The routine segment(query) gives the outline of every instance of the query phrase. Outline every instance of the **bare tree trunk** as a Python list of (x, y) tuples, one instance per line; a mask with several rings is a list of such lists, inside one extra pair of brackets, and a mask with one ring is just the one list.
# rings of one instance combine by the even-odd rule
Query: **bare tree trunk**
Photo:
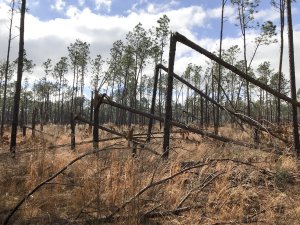
[[(155, 103), (157, 90), (158, 78), (160, 70), (159, 68), (160, 64), (155, 66), (154, 78), (153, 91), (151, 105), (150, 113), (153, 114), (154, 114), (155, 110)], [(152, 129), (153, 123), (154, 122), (152, 118), (150, 118), (148, 128), (147, 142), (150, 142)]]
[[(160, 70), (159, 77), (159, 98), (158, 103), (159, 111), (159, 115), (162, 116), (162, 106), (161, 108), (162, 104), (162, 74)], [(160, 126), (160, 131), (162, 128), (162, 122), (159, 122)]]
[[(221, 28), (220, 35), (219, 52), (219, 57), (221, 60), (222, 56), (222, 48), (223, 34), (224, 16), (224, 8), (227, 1), (228, 0), (222, 0), (222, 4), (221, 19)], [(221, 85), (222, 71), (222, 67), (219, 63), (218, 67), (219, 71), (218, 72), (218, 81), (217, 98), (217, 102), (220, 103)], [(216, 109), (216, 117), (215, 130), (215, 134), (218, 134), (220, 123), (220, 111), (218, 107)]]
[(45, 114), (44, 109), (43, 103), (44, 105), (43, 100), (40, 105), (40, 130), (43, 131), (44, 119), (44, 112)]
[(24, 124), (28, 124), (28, 112), (27, 114), (28, 108), (28, 100), (25, 95), (24, 100), (25, 108), (24, 123)]
[[(94, 106), (93, 101), (94, 101), (93, 94), (94, 96), (93, 92), (92, 90), (91, 94), (91, 98), (90, 109), (90, 114), (89, 117), (91, 122), (93, 119), (93, 110), (94, 112), (93, 108), (94, 110), (93, 104)], [(93, 131), (92, 130), (92, 125), (89, 125), (89, 132)], [(96, 94), (96, 89), (95, 92)]]
[(21, 86), (23, 70), (23, 66), (24, 46), (24, 26), (26, 7), (26, 0), (22, 0), (21, 8), (20, 27), (19, 51), (18, 62), (17, 79), (14, 97), (14, 106), (12, 124), (11, 137), (10, 150), (13, 155), (14, 156), (16, 148), (17, 128), (18, 124), (18, 120), (19, 106), (20, 100)]
[[(207, 130), (209, 126), (209, 114), (208, 101), (209, 100), (205, 99), (205, 125)], [(205, 89), (205, 95), (208, 96), (208, 84), (206, 84)]]
[(100, 95), (95, 91), (93, 103), (94, 105), (94, 112), (93, 117), (94, 115), (93, 128), (93, 146), (94, 150), (98, 150), (99, 146), (99, 112), (100, 106), (103, 100), (103, 99), (106, 95), (107, 94)]
[(60, 123), (63, 124), (65, 123), (65, 119), (64, 114), (65, 116), (64, 107), (64, 93), (62, 93), (61, 107), (60, 110)]
[[(212, 104), (212, 113), (213, 117), (214, 131), (216, 135), (218, 131), (217, 132), (218, 128), (217, 130), (216, 115), (216, 109), (214, 108), (219, 108), (214, 106), (216, 105)], [(213, 74), (214, 72), (212, 68), (211, 75), (211, 80), (212, 92), (211, 96), (212, 94), (212, 99), (215, 100), (215, 87), (214, 83)]]
[(203, 129), (204, 125), (204, 101), (202, 95), (200, 98), (200, 107), (201, 105), (200, 114), (201, 114), (200, 121), (200, 128)]
[[(280, 0), (280, 39), (280, 57), (279, 62), (278, 81), (278, 92), (281, 92), (282, 72), (283, 51), (284, 45), (284, 32), (285, 20), (284, 16), (285, 4), (285, 0)], [(281, 102), (280, 98), (277, 98), (277, 123), (279, 124), (281, 121)]]
[(32, 129), (32, 138), (36, 137), (35, 136), (35, 132), (36, 122), (36, 118), (38, 110), (38, 109), (34, 107), (32, 114), (32, 121), (31, 125)]
[(169, 61), (168, 73), (167, 92), (165, 108), (166, 112), (165, 111), (164, 131), (163, 151), (162, 155), (163, 159), (168, 159), (169, 153), (169, 144), (170, 130), (172, 118), (172, 101), (173, 81), (173, 74), (175, 57), (176, 47), (176, 40), (172, 33), (170, 40)]
[(22, 104), (21, 109), (21, 113), (20, 117), (21, 119), (19, 125), (19, 126), (21, 129), (24, 125), (24, 106), (25, 102), (24, 101), (26, 99), (22, 98), (24, 99)]
[[(295, 72), (294, 53), (293, 32), (292, 18), (291, 5), (291, 0), (286, 0), (287, 6), (287, 15), (288, 33), (289, 53), (289, 60), (290, 76), (291, 96), (292, 99), (296, 100), (296, 85)], [(298, 125), (297, 110), (297, 106), (293, 104), (292, 108), (293, 118), (293, 130), (295, 150), (296, 150), (298, 155), (300, 155), (300, 149), (299, 136)]]
[(99, 115), (99, 110), (100, 104), (98, 104), (99, 98), (96, 98), (100, 95), (96, 95), (96, 91), (95, 93), (94, 104), (94, 110), (93, 119), (94, 117), (93, 124), (94, 122), (93, 129), (93, 148), (94, 150), (98, 150), (99, 146)]
[(7, 93), (6, 95), (7, 89), (7, 84), (9, 68), (9, 64), (11, 40), (12, 32), (12, 27), (14, 12), (15, 1), (13, 0), (12, 0), (11, 11), (12, 9), (11, 13), (9, 29), (8, 46), (7, 52), (7, 56), (5, 70), (4, 90), (3, 97), (2, 113), (1, 120), (0, 138), (1, 139), (2, 139), (4, 132), (4, 126), (5, 116)]
[(70, 115), (70, 119), (71, 135), (71, 150), (74, 150), (75, 148), (75, 127), (76, 123), (75, 121), (73, 112), (71, 112)]

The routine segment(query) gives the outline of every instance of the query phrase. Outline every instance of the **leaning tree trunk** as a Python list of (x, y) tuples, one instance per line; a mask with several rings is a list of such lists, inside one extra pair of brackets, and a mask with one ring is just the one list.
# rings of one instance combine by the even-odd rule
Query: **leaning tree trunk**
[[(291, 96), (293, 100), (296, 100), (296, 87), (295, 72), (294, 53), (293, 32), (292, 18), (291, 7), (291, 0), (287, 0), (287, 16), (288, 32), (288, 36), (289, 56), (289, 60), (290, 76)], [(300, 154), (300, 149), (299, 136), (298, 125), (297, 110), (297, 106), (293, 104), (292, 109), (293, 125), (293, 129), (294, 141), (295, 149), (297, 152), (299, 156)]]
[(14, 97), (14, 103), (13, 118), (12, 123), (11, 138), (10, 149), (11, 153), (15, 154), (16, 144), (17, 131), (18, 121), (18, 116), (20, 100), (21, 86), (23, 69), (23, 65), (24, 47), (24, 26), (26, 7), (26, 0), (22, 0), (21, 8), (20, 27), (19, 51), (18, 61), (17, 78), (17, 79)]

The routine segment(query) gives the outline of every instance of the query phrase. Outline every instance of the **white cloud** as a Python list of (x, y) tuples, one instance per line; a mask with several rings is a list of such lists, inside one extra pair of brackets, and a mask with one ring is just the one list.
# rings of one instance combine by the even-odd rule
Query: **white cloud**
[[(114, 41), (120, 39), (124, 40), (126, 35), (138, 22), (142, 22), (143, 26), (147, 29), (157, 25), (156, 22), (164, 13), (170, 18), (172, 31), (177, 31), (206, 49), (210, 51), (218, 50), (219, 39), (207, 38), (200, 39), (195, 32), (196, 29), (203, 30), (211, 18), (219, 16), (220, 9), (214, 9), (206, 11), (201, 6), (194, 6), (175, 9), (171, 9), (161, 12), (155, 10), (150, 12), (142, 11), (131, 12), (125, 16), (111, 16), (93, 13), (90, 9), (86, 8), (81, 10), (73, 6), (65, 6), (67, 18), (59, 18), (47, 21), (42, 21), (29, 13), (26, 15), (25, 34), (25, 46), (29, 58), (32, 59), (37, 66), (34, 73), (31, 77), (32, 81), (38, 77), (42, 76), (41, 64), (48, 58), (52, 59), (53, 63), (57, 62), (61, 56), (68, 56), (67, 46), (78, 38), (91, 44), (91, 57), (101, 54), (103, 58), (109, 57), (109, 51)], [(206, 58), (184, 46), (179, 43), (176, 53), (176, 63), (175, 68), (178, 74), (184, 71), (186, 65), (190, 62), (204, 66)], [(8, 23), (7, 18), (8, 5), (4, 3), (0, 3), (0, 50), (0, 59), (5, 58), (5, 51), (1, 49), (7, 49), (7, 37), (8, 33), (7, 26)], [(266, 47), (259, 48), (258, 54), (253, 64), (255, 66), (263, 60), (268, 60), (275, 69), (277, 69), (279, 49), (277, 43)], [(236, 44), (242, 46), (242, 42), (241, 38), (224, 38), (223, 46), (226, 48)], [(299, 25), (295, 24), (295, 31), (294, 35), (295, 49), (300, 49), (300, 36)], [(12, 44), (12, 54), (11, 59), (15, 59), (17, 55), (18, 41), (16, 37)], [(295, 50), (296, 72), (300, 72), (300, 63), (296, 60), (300, 59), (300, 52)], [(288, 74), (287, 60), (288, 56), (286, 51), (285, 54), (284, 73)], [(18, 26), (20, 16), (16, 14), (14, 26)], [(228, 17), (232, 14), (232, 8), (226, 8)], [(253, 53), (253, 46), (248, 44), (249, 54)], [(256, 33), (250, 33), (248, 37), (253, 40)], [(15, 29), (13, 34), (17, 35), (17, 29)], [(300, 79), (298, 79), (298, 87), (300, 87)], [(287, 43), (284, 48), (287, 51)]]
[(100, 10), (100, 9), (102, 10), (103, 9), (107, 11), (108, 12), (110, 12), (111, 4), (112, 4), (112, 0), (95, 0), (95, 2), (96, 10)]
[(66, 16), (67, 16), (71, 18), (75, 18), (74, 19), (80, 14), (80, 10), (76, 7), (72, 5), (70, 6), (69, 6), (66, 12)]
[(173, 7), (179, 4), (178, 3), (177, 1), (171, 1), (167, 4), (162, 4), (152, 3), (148, 3), (147, 8), (146, 6), (147, 11), (146, 12), (151, 14), (155, 14), (163, 12), (172, 10)]
[[(225, 18), (229, 18), (230, 22), (231, 21), (233, 17), (234, 18), (236, 17), (236, 13), (234, 7), (233, 7), (230, 5), (226, 5), (224, 8), (224, 16)], [(221, 18), (221, 12), (222, 8), (221, 6), (217, 8), (209, 9), (207, 15), (211, 18)]]
[(279, 12), (274, 12), (274, 9), (270, 7), (270, 8), (262, 10), (260, 10), (256, 13), (255, 13), (254, 17), (256, 20), (267, 21), (273, 21), (278, 20), (280, 15), (279, 16)]
[(10, 4), (11, 2), (11, 0), (3, 0), (5, 3)]
[[(9, 10), (9, 6), (3, 3), (0, 3), (0, 13), (1, 11), (0, 16), (0, 21), (2, 20), (6, 20), (7, 18), (7, 17)], [(1, 33), (1, 29), (0, 31)]]
[[(100, 54), (106, 59), (109, 55), (109, 51), (114, 41), (120, 39), (124, 40), (127, 33), (141, 20), (146, 30), (157, 25), (156, 22), (164, 13), (171, 19), (171, 29), (182, 33), (196, 41), (196, 37), (192, 34), (191, 28), (198, 27), (203, 25), (203, 21), (205, 17), (205, 11), (200, 7), (190, 7), (167, 11), (162, 13), (152, 14), (145, 12), (133, 12), (126, 16), (110, 16), (93, 13), (90, 9), (86, 8), (81, 10), (74, 6), (70, 5), (69, 7), (64, 6), (65, 12), (67, 18), (58, 18), (47, 21), (43, 21), (29, 13), (26, 15), (25, 26), (25, 47), (27, 51), (28, 58), (32, 59), (37, 66), (34, 75), (31, 75), (32, 82), (43, 75), (41, 65), (47, 58), (51, 58), (54, 63), (58, 61), (60, 57), (68, 55), (67, 46), (78, 38), (91, 44), (91, 57), (95, 57), (96, 54)], [(7, 30), (4, 28), (7, 24), (7, 5), (4, 3), (0, 10), (0, 49), (6, 49)], [(17, 58), (17, 52), (18, 40), (15, 38), (12, 48), (12, 59)], [(15, 25), (18, 26), (19, 20), (19, 14), (15, 18)], [(5, 51), (0, 51), (0, 58), (5, 58)], [(16, 29), (15, 34), (18, 34)]]
[(132, 5), (131, 9), (127, 10), (128, 15), (129, 14), (134, 12), (139, 14), (146, 13), (152, 14), (156, 14), (164, 12), (170, 11), (180, 3), (176, 0), (168, 1), (167, 5), (166, 3), (159, 3), (149, 2), (149, 0), (140, 0)]
[(78, 2), (79, 6), (83, 6), (85, 4), (85, 0), (78, 0)]
[(66, 4), (64, 0), (55, 0), (54, 4), (51, 5), (51, 9), (58, 10), (56, 11), (61, 11), (65, 8)]

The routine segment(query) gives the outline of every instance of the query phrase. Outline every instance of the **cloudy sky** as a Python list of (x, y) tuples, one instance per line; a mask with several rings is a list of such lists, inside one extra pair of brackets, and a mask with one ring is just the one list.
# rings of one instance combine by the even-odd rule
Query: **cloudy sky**
[[(36, 65), (35, 72), (29, 77), (32, 82), (42, 76), (41, 64), (50, 57), (55, 64), (60, 57), (68, 55), (67, 46), (78, 38), (91, 44), (91, 57), (101, 54), (106, 59), (113, 42), (119, 39), (124, 40), (126, 34), (140, 21), (146, 29), (156, 26), (156, 21), (165, 13), (171, 20), (170, 24), (172, 31), (181, 33), (208, 50), (213, 51), (218, 48), (220, 27), (220, 12), (221, 0), (67, 0), (27, 0), (28, 13), (26, 14), (25, 33), (25, 46), (29, 59), (33, 60)], [(224, 25), (224, 48), (242, 43), (239, 30), (236, 25), (236, 10), (228, 3), (225, 9), (226, 21)], [(4, 60), (6, 55), (8, 32), (8, 13), (10, 0), (0, 0), (0, 60)], [(180, 74), (189, 62), (204, 65), (206, 60), (198, 54), (183, 46), (178, 46), (178, 51), (176, 55), (176, 62), (175, 71)], [(295, 44), (296, 72), (300, 73), (300, 4), (298, 0), (293, 6), (294, 40)], [(269, 60), (272, 66), (277, 69), (279, 54), (279, 44), (274, 44), (270, 46), (260, 48), (253, 64), (255, 67), (263, 60)], [(259, 11), (254, 17), (261, 23), (270, 20), (277, 24), (279, 23), (279, 13), (270, 6), (270, 0), (262, 0)], [(258, 32), (253, 30), (248, 33), (249, 40), (248, 44), (249, 52), (249, 58), (252, 53), (254, 39)], [(12, 45), (12, 59), (17, 58), (18, 38), (14, 38)], [(19, 23), (19, 17), (16, 16), (13, 34), (18, 35), (17, 27)], [(287, 52), (285, 51), (284, 72), (288, 74)], [(300, 77), (296, 74), (298, 87), (300, 87)], [(287, 50), (287, 42), (284, 48)]]

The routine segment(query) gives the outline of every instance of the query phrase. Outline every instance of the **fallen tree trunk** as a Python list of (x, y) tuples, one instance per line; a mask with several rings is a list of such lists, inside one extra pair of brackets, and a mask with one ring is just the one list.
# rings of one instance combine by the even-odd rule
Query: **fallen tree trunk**
[(300, 107), (300, 102), (297, 101), (273, 89), (267, 85), (248, 75), (237, 68), (226, 62), (218, 57), (212, 53), (201, 47), (187, 38), (181, 34), (175, 31), (174, 36), (175, 40), (189, 47), (202, 54), (233, 72), (246, 80), (251, 83), (259, 87), (268, 92), (276, 97), (288, 102), (295, 106)]
[[(206, 136), (223, 142), (228, 143), (232, 143), (241, 146), (253, 148), (257, 149), (258, 147), (255, 145), (250, 143), (246, 143), (239, 141), (234, 140), (223, 136), (218, 135), (198, 129), (186, 125), (175, 121), (171, 121), (171, 125), (181, 128), (188, 131)], [(115, 107), (123, 109), (128, 111), (134, 113), (163, 122), (165, 122), (163, 118), (156, 115), (145, 112), (126, 106), (120, 104), (112, 101), (108, 99), (103, 99), (103, 103), (111, 105)]]
[[(246, 117), (241, 114), (231, 110), (223, 106), (213, 99), (207, 95), (197, 88), (192, 85), (184, 79), (173, 72), (173, 74), (174, 78), (186, 85), (197, 93), (204, 98), (223, 110), (227, 112), (233, 116), (238, 118), (242, 121), (261, 130), (266, 132), (280, 140), (284, 142), (284, 143), (288, 143), (290, 142), (286, 139), (281, 137), (275, 133), (261, 125), (257, 122)], [(168, 72), (168, 68), (160, 64), (159, 67), (160, 68), (164, 70), (166, 72)]]
[(54, 137), (57, 137), (55, 135), (47, 133), (43, 131), (39, 130), (37, 130), (29, 126), (24, 125), (23, 127), (27, 128), (28, 129), (34, 130), (36, 132), (40, 133)]
[[(116, 135), (125, 138), (127, 141), (128, 139), (128, 138), (127, 134), (123, 134), (113, 130), (100, 125), (98, 125), (98, 129), (100, 129)], [(142, 148), (147, 150), (155, 154), (160, 156), (160, 154), (153, 150), (145, 146), (146, 145), (135, 138), (134, 137), (131, 141), (136, 145), (141, 145)], [(82, 116), (77, 115), (76, 117), (75, 115), (75, 119), (88, 124), (93, 125), (93, 122), (90, 121), (81, 117)], [(103, 103), (105, 103), (105, 100), (103, 100)], [(102, 140), (97, 140), (100, 141)]]

